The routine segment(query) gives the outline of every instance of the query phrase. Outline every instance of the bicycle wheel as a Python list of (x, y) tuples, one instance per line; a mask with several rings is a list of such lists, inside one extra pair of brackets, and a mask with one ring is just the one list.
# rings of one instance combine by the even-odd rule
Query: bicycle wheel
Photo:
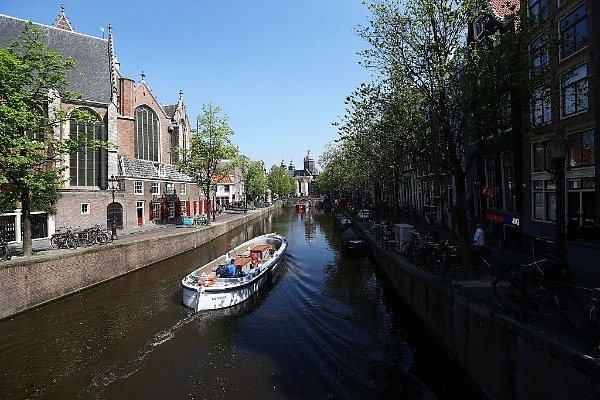
[(521, 308), (519, 299), (521, 295), (520, 291), (515, 287), (513, 283), (509, 280), (498, 278), (491, 283), (492, 288), (500, 306), (512, 312), (520, 312)]
[(567, 287), (556, 287), (553, 292), (553, 296), (556, 307), (563, 318), (570, 326), (580, 331), (586, 331), (590, 328), (592, 324), (588, 314), (580, 301), (576, 297), (571, 289)]
[(400, 251), (403, 256), (408, 257), (410, 246), (411, 248), (411, 243), (407, 241), (404, 241), (401, 246)]
[(484, 259), (480, 259), (478, 260), (473, 260), (473, 270), (474, 274), (478, 275), (482, 275), (483, 274), (487, 271), (489, 267), (489, 263)]
[(449, 269), (450, 265), (450, 263), (448, 259), (448, 255), (444, 253), (442, 253), (433, 259), (433, 261), (430, 266), (430, 271), (435, 274), (438, 275), (442, 275), (446, 273)]
[(6, 245), (0, 245), (0, 261), (10, 260), (10, 251)]
[(74, 249), (78, 247), (78, 243), (71, 237), (67, 237), (65, 240), (65, 247), (70, 249)]
[(59, 244), (59, 236), (55, 235), (53, 235), (52, 237), (51, 235), (50, 242), (51, 248), (56, 249), (60, 247)]
[(420, 270), (425, 270), (427, 267), (427, 260), (426, 249), (422, 248), (415, 251), (413, 257), (413, 261), (415, 264), (417, 269)]
[(95, 242), (99, 244), (104, 244), (108, 243), (109, 239), (109, 237), (106, 233), (102, 232), (100, 232), (96, 234)]
[(593, 325), (597, 326), (595, 327), (600, 327), (600, 310), (598, 307), (598, 305), (594, 304), (591, 308), (589, 312), (589, 318)]

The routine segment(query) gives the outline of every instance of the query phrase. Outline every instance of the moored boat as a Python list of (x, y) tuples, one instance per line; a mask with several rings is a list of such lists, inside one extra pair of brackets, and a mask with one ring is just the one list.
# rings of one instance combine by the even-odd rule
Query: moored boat
[[(182, 279), (183, 304), (197, 311), (229, 307), (240, 303), (252, 296), (269, 278), (281, 262), (287, 248), (287, 242), (285, 238), (273, 233), (258, 236), (239, 245), (225, 254), (195, 270)], [(235, 267), (235, 273), (227, 275), (224, 271), (226, 266), (232, 262)]]

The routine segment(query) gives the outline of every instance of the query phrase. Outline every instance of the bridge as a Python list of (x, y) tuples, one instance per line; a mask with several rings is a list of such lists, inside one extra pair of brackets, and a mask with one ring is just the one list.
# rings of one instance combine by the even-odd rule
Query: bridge
[(310, 196), (308, 197), (296, 197), (290, 198), (280, 199), (282, 202), (284, 207), (289, 206), (294, 207), (299, 204), (304, 204), (308, 207), (312, 207), (322, 205), (324, 198), (323, 196)]

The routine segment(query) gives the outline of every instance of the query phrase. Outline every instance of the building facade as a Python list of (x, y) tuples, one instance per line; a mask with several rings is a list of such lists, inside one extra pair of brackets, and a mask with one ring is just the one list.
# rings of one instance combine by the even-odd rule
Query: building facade
[[(40, 213), (39, 221), (34, 222), (34, 238), (47, 237), (59, 227), (87, 227), (97, 225), (127, 228), (155, 223), (175, 222), (183, 214), (191, 215), (207, 212), (207, 202), (190, 178), (178, 172), (174, 165), (179, 156), (173, 149), (188, 149), (192, 132), (181, 90), (176, 104), (162, 105), (152, 92), (143, 73), (138, 83), (122, 74), (114, 49), (114, 38), (110, 25), (107, 39), (81, 34), (74, 31), (63, 8), (53, 25), (33, 24), (41, 32), (47, 49), (60, 52), (64, 57), (72, 56), (76, 64), (75, 70), (68, 71), (69, 90), (81, 94), (82, 98), (76, 102), (60, 99), (48, 107), (66, 110), (75, 107), (84, 107), (98, 118), (96, 122), (87, 124), (64, 123), (54, 127), (54, 136), (62, 138), (85, 134), (114, 144), (113, 149), (84, 151), (64, 157), (61, 161), (66, 168), (65, 180), (55, 217)], [(0, 46), (5, 46), (18, 39), (27, 21), (0, 14)], [(9, 240), (20, 241), (20, 209), (1, 217), (12, 225)]]

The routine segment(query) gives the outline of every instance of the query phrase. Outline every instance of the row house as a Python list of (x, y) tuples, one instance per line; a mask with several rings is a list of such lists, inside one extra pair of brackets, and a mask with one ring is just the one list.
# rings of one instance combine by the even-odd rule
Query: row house
[[(69, 90), (82, 94), (82, 98), (75, 102), (59, 99), (56, 104), (48, 105), (48, 109), (55, 107), (65, 110), (75, 107), (85, 108), (98, 117), (96, 123), (80, 124), (66, 122), (54, 128), (54, 136), (61, 138), (84, 134), (113, 143), (116, 147), (108, 150), (84, 151), (65, 157), (62, 161), (67, 168), (64, 176), (65, 182), (55, 217), (39, 213), (34, 220), (34, 238), (47, 237), (60, 226), (83, 227), (96, 225), (111, 226), (114, 222), (118, 228), (128, 228), (150, 224), (176, 221), (183, 213), (190, 215), (208, 212), (208, 203), (190, 178), (178, 172), (174, 165), (179, 156), (172, 151), (172, 147), (188, 148), (192, 132), (181, 90), (176, 104), (162, 106), (150, 89), (143, 73), (137, 85), (133, 80), (122, 75), (115, 51), (113, 32), (109, 26), (107, 39), (82, 34), (74, 31), (63, 9), (52, 26), (34, 23), (35, 28), (42, 33), (47, 49), (59, 52), (65, 57), (72, 56), (76, 63), (76, 69), (67, 71)], [(0, 14), (0, 46), (6, 46), (17, 39), (28, 21)], [(20, 241), (20, 209), (2, 216), (5, 226), (10, 227), (8, 240)]]
[[(598, 149), (594, 145), (600, 120), (600, 81), (598, 77), (600, 62), (594, 54), (600, 54), (600, 24), (596, 21), (600, 13), (600, 3), (592, 0), (526, 0), (521, 8), (520, 19), (528, 22), (526, 35), (529, 39), (523, 49), (524, 68), (528, 68), (528, 86), (525, 94), (514, 93), (507, 114), (513, 123), (508, 125), (505, 133), (513, 139), (502, 148), (486, 148), (478, 159), (475, 197), (479, 199), (479, 216), (486, 221), (493, 236), (505, 247), (522, 247), (532, 235), (556, 236), (557, 212), (565, 212), (566, 234), (569, 239), (594, 240), (600, 231), (600, 194), (596, 183), (600, 175), (595, 161)], [(564, 173), (557, 173), (548, 144), (557, 134), (566, 138)], [(490, 0), (489, 5), (499, 11), (501, 2)], [(500, 12), (492, 13), (498, 22), (504, 22)], [(559, 198), (558, 186), (565, 188), (564, 197)], [(476, 23), (472, 32), (477, 35)], [(563, 177), (559, 183), (557, 177)]]
[[(510, 15), (519, 12), (518, 28), (527, 28), (527, 39), (523, 53), (523, 67), (528, 69), (528, 87), (517, 87), (507, 98), (498, 122), (499, 134), (506, 139), (482, 149), (475, 155), (475, 164), (467, 173), (468, 214), (473, 224), (479, 221), (485, 223), (489, 241), (497, 241), (501, 246), (518, 248), (528, 244), (528, 237), (539, 234), (554, 238), (556, 232), (557, 206), (564, 205), (567, 239), (597, 240), (600, 229), (600, 168), (595, 161), (599, 151), (595, 145), (600, 123), (600, 45), (600, 2), (593, 0), (482, 0), (482, 5), (491, 11), (491, 17), (477, 18), (468, 29), (468, 41), (503, 30), (516, 28)], [(428, 162), (408, 159), (400, 177), (399, 203), (406, 209), (425, 216), (429, 221), (451, 227), (452, 178), (432, 169)], [(566, 137), (564, 173), (557, 175), (547, 143), (558, 134)], [(564, 198), (558, 199), (556, 176), (563, 176)]]

